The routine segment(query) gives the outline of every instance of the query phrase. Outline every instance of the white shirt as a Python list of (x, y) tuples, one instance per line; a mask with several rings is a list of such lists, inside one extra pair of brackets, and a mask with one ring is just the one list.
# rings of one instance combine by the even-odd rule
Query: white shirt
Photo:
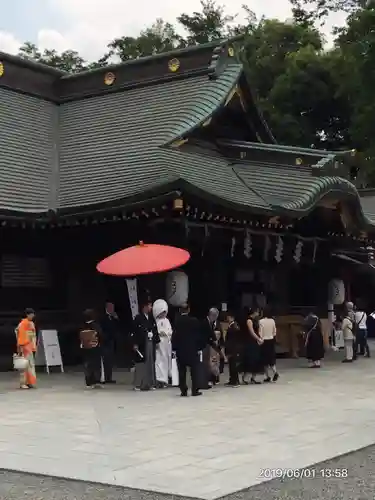
[(366, 329), (367, 327), (367, 315), (365, 312), (361, 311), (356, 311), (355, 314), (355, 322), (358, 328), (361, 329)]
[(259, 322), (259, 336), (264, 340), (272, 340), (275, 336), (276, 338), (276, 325), (274, 319), (270, 318), (262, 318)]

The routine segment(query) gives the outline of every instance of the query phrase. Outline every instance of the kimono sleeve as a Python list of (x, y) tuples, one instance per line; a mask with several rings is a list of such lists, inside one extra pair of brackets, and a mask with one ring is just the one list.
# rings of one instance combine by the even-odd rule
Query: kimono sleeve
[(17, 329), (17, 345), (19, 346), (23, 346), (29, 343), (29, 340), (27, 331), (28, 331), (26, 322), (25, 321), (21, 321)]
[(152, 329), (153, 335), (153, 340), (154, 344), (159, 344), (160, 342), (160, 337), (157, 326), (156, 321), (153, 321), (153, 325)]
[(141, 338), (141, 334), (142, 326), (140, 321), (140, 317), (138, 314), (133, 320), (131, 336), (131, 342), (133, 346), (135, 345), (139, 345), (142, 339)]

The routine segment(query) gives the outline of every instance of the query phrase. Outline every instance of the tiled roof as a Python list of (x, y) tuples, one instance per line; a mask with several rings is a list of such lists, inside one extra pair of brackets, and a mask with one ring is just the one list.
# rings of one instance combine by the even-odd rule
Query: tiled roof
[[(283, 213), (298, 217), (308, 213), (319, 200), (331, 192), (339, 193), (355, 202), (363, 225), (375, 224), (375, 209), (360, 203), (358, 194), (353, 184), (337, 175), (325, 175), (325, 166), (335, 160), (337, 153), (255, 143), (233, 144), (234, 147), (249, 149), (246, 159), (233, 159), (220, 147), (207, 147), (195, 144), (191, 139), (192, 132), (205, 125), (221, 111), (238, 86), (244, 87), (244, 74), (242, 66), (229, 57), (222, 63), (207, 61), (207, 69), (177, 78), (150, 81), (128, 89), (55, 105), (43, 101), (39, 112), (36, 99), (1, 89), (6, 95), (0, 104), (0, 142), (6, 140), (3, 152), (0, 192), (0, 208), (35, 214), (52, 210), (62, 215), (69, 212), (88, 211), (92, 208), (125, 206), (135, 200), (142, 202), (154, 195), (163, 195), (173, 188), (185, 190), (238, 210), (252, 212)], [(20, 178), (27, 179), (26, 186), (31, 186), (30, 197), (24, 196), (23, 200), (10, 196), (15, 165)], [(2, 102), (14, 106), (13, 135), (8, 131), (2, 119), (6, 110), (2, 108)], [(262, 137), (272, 138), (253, 101), (249, 117), (253, 120), (258, 116), (257, 127), (263, 127)], [(33, 99), (26, 107), (18, 106), (25, 99)], [(31, 108), (33, 113), (25, 116), (22, 110)], [(296, 156), (303, 158), (302, 164), (295, 165)], [(48, 119), (57, 127), (52, 134)], [(175, 146), (186, 139), (187, 143), (180, 147)], [(20, 159), (14, 163), (12, 155)]]

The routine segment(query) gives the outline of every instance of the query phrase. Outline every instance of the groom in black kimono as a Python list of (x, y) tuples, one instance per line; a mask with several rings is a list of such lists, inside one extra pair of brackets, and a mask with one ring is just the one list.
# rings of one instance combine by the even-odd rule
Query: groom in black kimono
[(133, 348), (135, 355), (135, 366), (134, 389), (146, 391), (155, 388), (156, 384), (155, 367), (155, 357), (156, 347), (160, 340), (155, 320), (152, 313), (152, 302), (149, 297), (141, 302), (141, 306), (140, 313), (134, 318), (132, 339), (133, 341)]

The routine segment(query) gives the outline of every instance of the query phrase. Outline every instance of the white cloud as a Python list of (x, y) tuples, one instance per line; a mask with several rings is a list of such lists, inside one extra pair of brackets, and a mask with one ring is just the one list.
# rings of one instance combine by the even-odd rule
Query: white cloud
[[(141, 30), (150, 25), (159, 17), (174, 24), (177, 16), (183, 12), (190, 13), (201, 10), (200, 0), (142, 0), (39, 0), (40, 4), (45, 4), (54, 14), (54, 21), (52, 25), (46, 27), (40, 26), (35, 41), (41, 49), (48, 48), (54, 48), (59, 51), (70, 49), (77, 50), (85, 59), (94, 60), (101, 56), (106, 50), (106, 46), (113, 38), (125, 35), (137, 35)], [(258, 16), (264, 15), (284, 20), (291, 16), (289, 0), (251, 0), (248, 4)], [(5, 51), (16, 52), (20, 44), (11, 33), (0, 33), (0, 48)], [(244, 18), (242, 7), (244, 0), (218, 0), (218, 4), (227, 3), (226, 12), (230, 14), (243, 13), (237, 17), (236, 21), (241, 22)], [(37, 22), (43, 24), (43, 8)], [(335, 17), (335, 22), (341, 22), (341, 18)]]
[(18, 52), (19, 47), (21, 46), (21, 42), (12, 34), (4, 31), (0, 31), (0, 52), (4, 52), (12, 54), (17, 54)]

